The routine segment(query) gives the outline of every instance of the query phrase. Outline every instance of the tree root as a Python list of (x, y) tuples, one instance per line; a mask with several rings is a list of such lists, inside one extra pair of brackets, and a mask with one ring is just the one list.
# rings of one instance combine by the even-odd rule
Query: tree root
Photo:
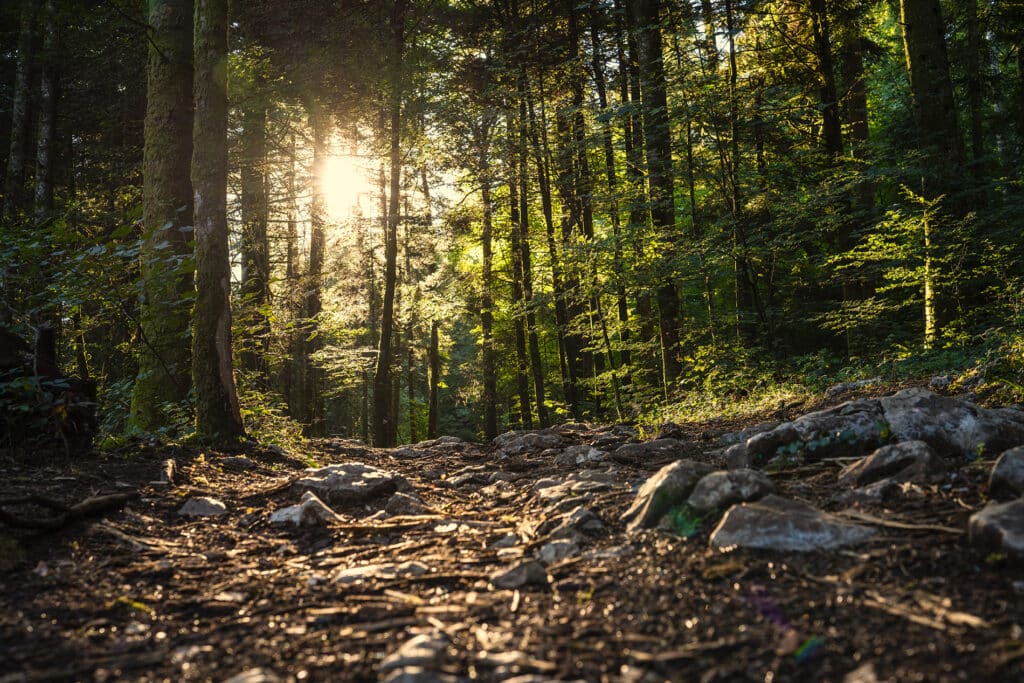
[[(74, 505), (69, 507), (55, 500), (39, 495), (30, 495), (18, 498), (0, 499), (0, 521), (10, 527), (43, 531), (55, 531), (84, 518), (96, 516), (121, 508), (130, 501), (140, 497), (137, 492), (101, 495), (89, 497)], [(20, 505), (32, 505), (50, 510), (57, 514), (49, 517), (42, 516), (30, 518), (18, 516), (9, 512), (4, 508)]]

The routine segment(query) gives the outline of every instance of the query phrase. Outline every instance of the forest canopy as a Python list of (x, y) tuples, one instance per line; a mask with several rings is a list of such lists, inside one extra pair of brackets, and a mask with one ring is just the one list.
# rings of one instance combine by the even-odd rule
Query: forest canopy
[[(1024, 5), (1020, 0), (493, 0), (289, 0), (21, 0), (0, 5), (0, 134), (3, 178), (0, 229), (0, 448), (24, 449), (71, 400), (59, 377), (75, 377), (94, 386), (104, 440), (136, 436), (289, 442), (301, 435), (339, 435), (387, 446), (446, 434), (490, 439), (505, 430), (571, 422), (671, 417), (754, 402), (782, 402), (840, 380), (949, 374), (1017, 401), (1024, 400), (1022, 241), (1024, 136)], [(42, 384), (22, 345), (52, 332), (57, 366)]]

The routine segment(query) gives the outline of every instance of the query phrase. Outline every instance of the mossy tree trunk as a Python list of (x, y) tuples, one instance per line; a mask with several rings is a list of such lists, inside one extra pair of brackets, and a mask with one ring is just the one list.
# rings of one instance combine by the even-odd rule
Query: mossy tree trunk
[(195, 211), (196, 302), (194, 311), (192, 368), (195, 393), (197, 431), (201, 439), (228, 444), (244, 434), (233, 377), (230, 296), (230, 271), (226, 206), (227, 178), (227, 0), (197, 0), (195, 8), (195, 60), (193, 150), (191, 170)]
[(192, 0), (149, 0), (149, 18), (152, 41), (149, 50), (147, 80), (147, 109), (145, 123), (140, 321), (141, 342), (138, 374), (132, 396), (131, 422), (139, 429), (152, 431), (165, 425), (164, 403), (179, 404), (187, 400), (191, 388), (190, 313), (194, 289), (192, 265), (192, 187), (189, 179), (192, 148)]

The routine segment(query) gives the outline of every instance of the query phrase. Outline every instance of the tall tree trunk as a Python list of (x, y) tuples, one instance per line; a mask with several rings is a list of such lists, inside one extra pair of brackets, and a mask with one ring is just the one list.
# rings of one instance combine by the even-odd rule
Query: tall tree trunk
[(55, 4), (52, 0), (46, 0), (42, 6), (43, 35), (39, 79), (37, 146), (33, 212), (38, 223), (50, 218), (54, 208), (54, 176), (58, 90), (58, 28)]
[(403, 61), (404, 57), (406, 0), (395, 0), (391, 16), (390, 77), (389, 111), (390, 115), (390, 189), (385, 247), (384, 295), (382, 305), (381, 330), (374, 379), (374, 443), (379, 446), (390, 446), (395, 444), (389, 436), (395, 433), (397, 416), (391, 413), (390, 378), (393, 362), (394, 309), (397, 278), (397, 232), (400, 221), (401, 165), (402, 161), (400, 152), (403, 88)]
[(270, 298), (270, 266), (268, 232), (268, 210), (266, 164), (266, 101), (258, 88), (241, 107), (240, 162), (240, 178), (242, 225), (242, 237), (240, 245), (241, 267), (241, 300), (246, 310), (252, 338), (246, 344), (246, 352), (240, 355), (241, 364), (247, 369), (258, 373), (265, 378), (267, 373), (266, 360), (270, 335), (270, 323), (264, 309)]
[(900, 4), (905, 53), (920, 148), (923, 157), (922, 192), (926, 198), (931, 199), (957, 188), (964, 157), (958, 122), (958, 114), (953, 92), (945, 40), (945, 27), (939, 0), (901, 0)]
[[(440, 382), (441, 366), (439, 347), (439, 321), (431, 321), (430, 343), (428, 355), (429, 365), (428, 424), (428, 439), (438, 438), (439, 386)], [(488, 437), (489, 441), (495, 437)], [(494, 405), (492, 396), (492, 406)], [(494, 431), (497, 431), (495, 426)]]
[(195, 392), (197, 432), (202, 439), (228, 444), (244, 435), (233, 377), (230, 296), (230, 271), (226, 206), (228, 157), (227, 150), (227, 88), (225, 63), (227, 59), (227, 0), (196, 0), (194, 23), (194, 103), (193, 154), (191, 166), (195, 212), (196, 300), (193, 319), (193, 344), (192, 367)]
[(817, 61), (819, 84), (819, 104), (822, 116), (823, 144), (826, 156), (830, 162), (834, 162), (842, 153), (843, 147), (841, 118), (838, 99), (830, 24), (826, 6), (826, 0), (810, 0), (811, 23), (812, 27), (814, 50)]
[[(967, 81), (966, 94), (968, 103), (972, 169), (975, 174), (983, 174), (985, 169), (981, 162), (984, 156), (983, 85), (985, 74), (983, 68), (987, 69), (988, 60), (984, 58), (984, 50), (979, 19), (979, 0), (965, 0), (966, 30), (967, 43), (966, 48), (965, 72)], [(1017, 50), (1022, 50), (1019, 44)]]
[[(519, 400), (520, 416), (523, 428), (532, 428), (533, 422), (528, 372), (530, 363), (527, 351), (527, 326), (526, 315), (529, 304), (524, 291), (524, 252), (521, 245), (522, 233), (519, 223), (518, 184), (513, 170), (510, 174), (508, 186), (510, 198), (510, 259), (512, 282), (512, 310), (516, 356), (516, 387)], [(510, 121), (509, 130), (513, 129)]]
[(4, 199), (2, 216), (6, 221), (14, 218), (25, 206), (26, 159), (28, 143), (30, 137), (31, 105), (32, 98), (30, 93), (33, 59), (33, 32), (37, 0), (22, 0), (15, 72), (15, 81), (12, 95), (11, 112), (10, 142), (4, 182)]
[[(491, 202), (490, 151), (490, 126), (485, 122), (477, 132), (476, 144), (478, 153), (479, 182), (481, 190), (482, 216), (481, 246), (482, 250), (481, 289), (481, 355), (483, 379), (483, 396), (484, 434), (487, 441), (493, 440), (497, 435), (497, 398), (495, 356), (493, 333), (493, 311), (494, 305), (493, 282), (493, 210)], [(432, 373), (432, 382), (436, 379)]]
[(303, 297), (302, 314), (303, 321), (302, 354), (303, 365), (302, 390), (302, 419), (309, 434), (322, 434), (322, 399), (320, 390), (321, 372), (314, 357), (323, 345), (319, 335), (319, 316), (322, 310), (323, 273), (326, 238), (325, 234), (326, 204), (321, 183), (315, 181), (323, 177), (328, 151), (329, 118), (320, 102), (314, 99), (308, 106), (309, 119), (313, 134), (313, 178), (310, 208), (310, 235), (309, 252), (302, 290)]
[(657, 286), (658, 321), (662, 361), (662, 383), (666, 394), (681, 372), (679, 341), (679, 299), (672, 275), (674, 267), (676, 232), (671, 146), (666, 84), (663, 60), (660, 22), (661, 0), (630, 0), (631, 11), (636, 25), (639, 50), (645, 149), (647, 160), (648, 189), (650, 198), (653, 230), (664, 252), (661, 258), (663, 274), (659, 276)]
[(141, 275), (140, 327), (141, 345), (138, 374), (132, 396), (131, 421), (136, 428), (150, 432), (167, 425), (162, 404), (183, 402), (188, 398), (191, 387), (190, 307), (194, 291), (193, 276), (188, 264), (192, 258), (193, 199), (190, 178), (193, 100), (192, 85), (192, 0), (150, 0), (149, 15), (152, 43), (149, 49), (147, 76), (147, 107), (145, 125)]

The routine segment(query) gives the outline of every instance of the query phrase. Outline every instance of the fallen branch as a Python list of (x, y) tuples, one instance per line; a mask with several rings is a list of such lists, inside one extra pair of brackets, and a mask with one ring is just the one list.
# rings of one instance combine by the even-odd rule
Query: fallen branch
[[(31, 495), (19, 498), (0, 500), (0, 521), (10, 527), (46, 531), (54, 531), (82, 519), (100, 515), (112, 510), (118, 509), (139, 496), (138, 492), (110, 494), (90, 497), (70, 507), (59, 502), (39, 495)], [(59, 513), (50, 517), (27, 518), (14, 515), (3, 508), (16, 505), (33, 505), (49, 509)]]
[(905, 530), (918, 530), (935, 531), (959, 535), (965, 534), (964, 530), (939, 525), (925, 524), (916, 524), (887, 520), (865, 513), (849, 510), (837, 513), (837, 516), (843, 517), (883, 527)]

